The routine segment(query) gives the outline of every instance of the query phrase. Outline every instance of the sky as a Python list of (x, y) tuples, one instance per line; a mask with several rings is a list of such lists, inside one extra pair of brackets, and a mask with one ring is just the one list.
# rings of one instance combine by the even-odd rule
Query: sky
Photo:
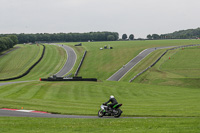
[(62, 33), (77, 32), (81, 33), (95, 31), (106, 31), (117, 32), (121, 35), (125, 33), (129, 36), (130, 34), (134, 34), (135, 38), (145, 38), (149, 34), (161, 34), (170, 33), (175, 31), (200, 27), (200, 10), (199, 6), (200, 4), (200, 0), (0, 0), (0, 34), (15, 33), (57, 33), (64, 32)]

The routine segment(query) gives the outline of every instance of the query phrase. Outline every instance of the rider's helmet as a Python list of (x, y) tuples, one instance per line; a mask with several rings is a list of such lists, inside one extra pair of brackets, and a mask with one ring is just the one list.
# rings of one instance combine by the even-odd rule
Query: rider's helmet
[(111, 94), (110, 99), (115, 97), (112, 95)]

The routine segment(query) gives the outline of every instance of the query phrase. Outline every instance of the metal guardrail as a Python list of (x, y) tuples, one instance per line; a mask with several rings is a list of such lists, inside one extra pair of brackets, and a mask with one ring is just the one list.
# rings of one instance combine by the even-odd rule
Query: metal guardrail
[(200, 44), (194, 44), (192, 45), (185, 45), (176, 47), (169, 49), (166, 50), (155, 62), (141, 72), (139, 73), (130, 80), (129, 82), (131, 82), (137, 78), (139, 76), (145, 72), (156, 64), (169, 50), (174, 50), (179, 48), (188, 47), (196, 46), (200, 46)]
[(77, 76), (82, 65), (86, 55), (87, 51), (85, 51), (81, 61), (74, 75), (76, 77)]

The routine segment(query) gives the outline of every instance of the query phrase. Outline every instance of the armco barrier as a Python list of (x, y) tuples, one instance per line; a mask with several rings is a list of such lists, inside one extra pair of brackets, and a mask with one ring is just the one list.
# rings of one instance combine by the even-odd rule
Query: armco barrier
[(76, 77), (77, 76), (80, 69), (82, 65), (86, 55), (87, 51), (85, 51), (81, 61), (74, 75)]
[(166, 50), (154, 63), (141, 72), (139, 73), (130, 80), (129, 82), (131, 82), (139, 76), (145, 72), (156, 64), (169, 50), (174, 50), (179, 48), (188, 47), (196, 46), (200, 46), (200, 44), (195, 44), (193, 45), (185, 45), (176, 47), (169, 49)]
[(97, 79), (95, 78), (76, 78), (68, 79), (59, 78), (55, 79), (51, 78), (44, 79), (46, 78), (41, 78), (40, 81), (93, 81), (97, 82)]
[(0, 79), (0, 81), (6, 81), (18, 79), (23, 77), (29, 73), (42, 59), (44, 55), (45, 51), (45, 47), (46, 46), (42, 45), (43, 47), (43, 51), (41, 56), (38, 61), (33, 64), (26, 72), (19, 76), (11, 78), (5, 79)]

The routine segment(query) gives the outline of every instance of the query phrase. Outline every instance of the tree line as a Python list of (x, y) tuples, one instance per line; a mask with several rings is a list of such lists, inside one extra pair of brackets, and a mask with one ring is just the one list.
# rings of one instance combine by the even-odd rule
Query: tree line
[(176, 31), (172, 33), (158, 35), (158, 34), (147, 35), (147, 39), (199, 39), (200, 37), (200, 28), (195, 28), (197, 29), (191, 29)]
[(113, 41), (118, 40), (119, 36), (120, 35), (116, 32), (90, 32), (86, 33), (55, 33), (49, 34), (51, 33), (46, 33), (28, 34), (23, 34), (25, 33), (17, 34), (13, 34), (16, 35), (18, 37), (19, 43), (25, 43), (46, 42), (76, 42), (93, 41)]
[(10, 48), (14, 48), (12, 47), (18, 43), (18, 39), (16, 35), (9, 35), (5, 36), (1, 35), (0, 38), (0, 52), (4, 51)]

